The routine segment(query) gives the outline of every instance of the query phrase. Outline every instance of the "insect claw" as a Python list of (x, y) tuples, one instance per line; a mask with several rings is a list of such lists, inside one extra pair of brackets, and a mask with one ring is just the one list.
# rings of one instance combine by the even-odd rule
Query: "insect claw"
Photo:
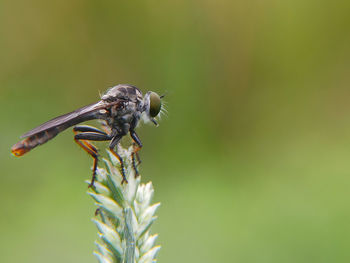
[(101, 213), (100, 208), (97, 208), (94, 214), (96, 216)]

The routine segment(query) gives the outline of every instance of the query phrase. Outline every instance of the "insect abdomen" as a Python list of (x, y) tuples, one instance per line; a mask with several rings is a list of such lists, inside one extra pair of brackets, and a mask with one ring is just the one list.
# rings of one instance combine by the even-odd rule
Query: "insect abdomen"
[(58, 128), (52, 128), (54, 129), (46, 130), (44, 131), (33, 135), (15, 144), (11, 149), (12, 154), (19, 157), (23, 155), (32, 149), (39, 145), (43, 144), (49, 140), (53, 138), (60, 132)]

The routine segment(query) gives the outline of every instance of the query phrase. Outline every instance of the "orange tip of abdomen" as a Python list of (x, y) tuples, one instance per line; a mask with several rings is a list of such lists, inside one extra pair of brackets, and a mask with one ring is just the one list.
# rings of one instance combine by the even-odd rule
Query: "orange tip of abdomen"
[(31, 149), (28, 149), (22, 142), (18, 142), (18, 143), (14, 145), (11, 149), (12, 154), (17, 157), (19, 157), (23, 155)]

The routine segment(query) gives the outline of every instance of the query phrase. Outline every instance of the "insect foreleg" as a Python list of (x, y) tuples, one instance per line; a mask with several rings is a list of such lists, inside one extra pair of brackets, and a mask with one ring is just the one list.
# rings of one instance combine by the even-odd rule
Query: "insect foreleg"
[[(137, 152), (136, 150), (135, 155), (137, 161), (137, 165), (140, 165), (142, 162), (139, 156), (138, 150)], [(139, 149), (137, 145), (134, 141), (133, 145), (134, 149), (137, 148), (138, 148), (139, 151), (140, 149), (140, 147)]]
[(134, 142), (133, 146), (133, 151), (131, 155), (132, 159), (132, 163), (135, 173), (135, 177), (139, 176), (139, 172), (137, 168), (136, 161), (135, 163), (135, 158), (136, 158), (138, 162), (138, 166), (141, 162), (141, 160), (139, 156), (138, 151), (142, 148), (142, 144), (141, 141), (138, 136), (134, 130), (131, 130), (130, 132), (130, 136), (131, 136)]
[(131, 130), (130, 133), (130, 135), (134, 141), (138, 146), (138, 147), (140, 150), (143, 146), (141, 141), (135, 131)]

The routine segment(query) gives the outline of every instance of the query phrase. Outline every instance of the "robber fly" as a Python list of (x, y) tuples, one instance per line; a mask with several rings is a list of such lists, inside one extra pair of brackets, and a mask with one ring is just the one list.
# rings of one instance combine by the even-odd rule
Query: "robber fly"
[(125, 175), (124, 164), (122, 159), (115, 149), (122, 138), (129, 133), (134, 143), (134, 149), (132, 153), (132, 162), (136, 176), (138, 173), (135, 162), (135, 155), (139, 160), (137, 152), (141, 149), (142, 145), (141, 141), (135, 131), (135, 129), (141, 118), (153, 122), (157, 127), (158, 125), (155, 119), (160, 112), (162, 107), (161, 96), (154, 92), (150, 91), (143, 96), (141, 91), (137, 88), (133, 86), (125, 84), (120, 84), (111, 88), (102, 96), (100, 101), (86, 106), (48, 121), (21, 136), (24, 139), (13, 146), (11, 150), (15, 156), (21, 156), (37, 146), (45, 143), (67, 128), (88, 120), (97, 119), (101, 120), (108, 129), (104, 131), (91, 126), (75, 126), (73, 129), (75, 142), (85, 150), (93, 159), (93, 174), (91, 182), (89, 186), (93, 186), (95, 180), (98, 161), (98, 149), (88, 141), (109, 141), (109, 149), (117, 158), (121, 165), (121, 171), (123, 178), (122, 182), (127, 182)]

